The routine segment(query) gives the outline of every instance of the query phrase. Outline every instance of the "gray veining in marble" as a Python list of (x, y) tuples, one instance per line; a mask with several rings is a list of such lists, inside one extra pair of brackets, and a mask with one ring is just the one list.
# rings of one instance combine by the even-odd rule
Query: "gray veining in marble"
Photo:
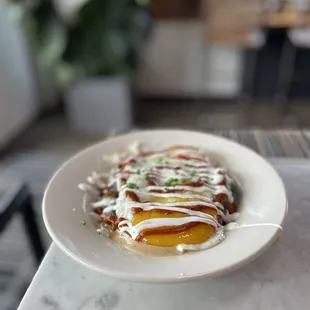
[(310, 194), (310, 161), (306, 160), (297, 161), (289, 160), (275, 161), (275, 165), (285, 182), (290, 206), (282, 235), (262, 256), (244, 268), (224, 276), (212, 279), (210, 278), (188, 283), (163, 285), (132, 283), (110, 278), (87, 269), (72, 260), (53, 244), (49, 250), (43, 262), (21, 304), (18, 310), (121, 310), (125, 309), (150, 310), (192, 309), (233, 310), (305, 310), (310, 308)]

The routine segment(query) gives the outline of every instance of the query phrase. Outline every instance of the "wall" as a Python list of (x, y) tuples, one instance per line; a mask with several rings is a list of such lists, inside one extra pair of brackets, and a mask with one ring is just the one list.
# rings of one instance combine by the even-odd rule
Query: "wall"
[[(137, 81), (137, 87), (143, 95), (167, 97), (172, 96), (180, 97), (185, 96), (206, 96), (230, 98), (236, 96), (239, 92), (241, 82), (240, 77), (242, 54), (238, 48), (209, 46), (204, 40), (204, 28), (202, 23), (196, 20), (190, 21), (158, 21), (154, 23), (153, 31), (143, 51), (141, 67)], [(40, 101), (36, 85), (32, 67), (30, 63), (30, 58), (22, 32), (8, 17), (3, 3), (0, 7), (0, 147), (18, 133), (33, 120), (43, 104), (53, 106), (55, 102), (52, 98), (55, 93), (46, 82)]]
[(205, 42), (204, 23), (197, 20), (188, 20), (186, 21), (158, 21), (154, 22), (152, 34), (149, 38), (142, 53), (142, 61), (140, 70), (137, 81), (137, 86), (141, 93), (146, 96), (203, 96), (222, 97), (229, 98), (237, 95), (241, 87), (242, 53), (241, 49), (237, 47), (215, 46), (210, 46)]
[(31, 73), (32, 69), (29, 60), (29, 55), (23, 35), (18, 27), (12, 23), (3, 4), (0, 4), (0, 148), (32, 121), (35, 117), (38, 111), (38, 107), (37, 92), (34, 77)]

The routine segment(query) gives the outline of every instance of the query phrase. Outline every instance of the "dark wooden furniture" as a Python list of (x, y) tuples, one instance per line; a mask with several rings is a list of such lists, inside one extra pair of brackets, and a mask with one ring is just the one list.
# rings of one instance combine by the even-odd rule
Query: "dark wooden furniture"
[(22, 215), (25, 231), (35, 260), (38, 266), (39, 265), (45, 253), (45, 251), (36, 219), (36, 215), (33, 209), (32, 198), (31, 194), (27, 185), (16, 177), (6, 175), (0, 177), (0, 234), (3, 232), (10, 222), (13, 217), (18, 214)]

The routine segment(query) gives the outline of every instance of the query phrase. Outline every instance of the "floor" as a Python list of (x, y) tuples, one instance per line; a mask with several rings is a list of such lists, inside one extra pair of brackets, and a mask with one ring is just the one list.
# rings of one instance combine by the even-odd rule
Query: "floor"
[[(37, 214), (45, 244), (49, 245), (51, 241), (43, 225), (41, 214), (41, 203), (44, 189), (53, 172), (68, 158), (79, 150), (105, 137), (88, 137), (72, 132), (68, 129), (63, 116), (59, 115), (53, 115), (40, 121), (26, 132), (9, 148), (0, 161), (0, 169), (17, 172), (29, 184), (34, 197), (35, 209)], [(245, 145), (266, 157), (288, 157), (305, 158), (310, 157), (310, 130), (267, 130), (253, 129), (249, 130), (241, 129), (212, 129), (200, 126), (190, 120), (193, 112), (184, 113), (183, 119), (172, 115), (173, 109), (167, 111), (159, 115), (156, 123), (156, 118), (151, 119), (150, 112), (143, 112), (137, 118), (145, 115), (144, 121), (139, 121), (139, 127), (165, 127), (182, 127), (207, 131), (226, 137)], [(5, 233), (0, 238), (0, 299), (1, 309), (6, 310), (16, 309), (16, 306), (26, 287), (20, 283), (27, 283), (32, 277), (36, 269), (23, 235), (21, 233), (21, 223), (19, 218), (15, 218)], [(185, 123), (185, 118), (190, 121)], [(168, 112), (171, 116), (169, 121)], [(200, 124), (204, 124), (203, 119)]]

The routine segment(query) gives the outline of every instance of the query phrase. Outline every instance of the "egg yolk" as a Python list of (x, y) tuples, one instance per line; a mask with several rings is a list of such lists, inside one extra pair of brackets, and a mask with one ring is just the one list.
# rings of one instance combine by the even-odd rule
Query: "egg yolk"
[[(202, 223), (195, 223), (194, 226), (190, 226), (190, 227), (183, 231), (176, 232), (156, 233), (156, 229), (153, 230), (155, 231), (144, 236), (141, 240), (144, 244), (166, 247), (171, 247), (176, 246), (179, 244), (198, 244), (206, 241), (213, 235), (215, 230), (213, 226), (208, 224)], [(189, 216), (185, 213), (175, 212), (163, 210), (154, 209), (149, 211), (142, 211), (138, 213), (134, 214), (133, 221), (133, 225), (136, 225), (145, 220), (157, 218), (177, 218)], [(179, 202), (190, 201), (190, 199), (173, 197), (166, 198), (162, 197), (153, 197), (150, 201), (162, 202), (166, 203)], [(209, 214), (214, 217), (218, 216), (217, 215), (217, 211), (212, 208), (206, 208), (200, 212), (203, 212)]]

